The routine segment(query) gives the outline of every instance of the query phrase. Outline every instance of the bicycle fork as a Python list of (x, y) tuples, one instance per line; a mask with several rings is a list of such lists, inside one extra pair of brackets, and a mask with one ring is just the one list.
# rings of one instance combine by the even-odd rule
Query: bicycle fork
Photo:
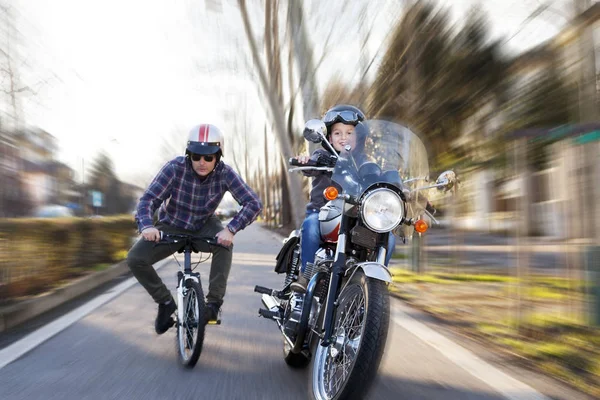
[(177, 324), (181, 327), (181, 323), (184, 319), (184, 298), (188, 290), (185, 286), (185, 282), (189, 279), (192, 279), (199, 283), (198, 277), (193, 274), (191, 270), (191, 250), (183, 250), (184, 256), (183, 271), (180, 269), (177, 274)]

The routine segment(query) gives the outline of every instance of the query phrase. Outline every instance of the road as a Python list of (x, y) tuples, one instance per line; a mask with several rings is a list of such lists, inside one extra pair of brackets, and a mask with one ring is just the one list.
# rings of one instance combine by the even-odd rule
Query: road
[[(435, 227), (426, 233), (425, 244), (425, 251), (429, 265), (438, 266), (464, 267), (466, 269), (489, 270), (493, 272), (513, 274), (518, 263), (519, 257), (533, 270), (539, 273), (560, 274), (567, 268), (583, 269), (583, 256), (586, 246), (582, 244), (566, 244), (562, 241), (556, 240), (545, 240), (541, 238), (529, 238), (526, 242), (522, 239), (520, 248), (515, 237), (511, 237), (475, 232), (463, 232), (458, 234), (448, 229), (440, 229)], [(397, 240), (396, 253), (404, 252), (408, 254), (409, 250)]]
[[(282, 277), (273, 273), (274, 258), (279, 249), (280, 239), (256, 223), (237, 235), (232, 269), (221, 326), (208, 326), (202, 355), (195, 369), (189, 371), (178, 366), (173, 329), (161, 336), (155, 335), (153, 327), (156, 307), (142, 287), (133, 280), (126, 289), (112, 288), (105, 294), (113, 299), (89, 310), (58, 327), (59, 332), (49, 338), (18, 358), (14, 350), (27, 336), (0, 351), (0, 399), (262, 399), (307, 399), (307, 371), (289, 369), (282, 359), (282, 339), (274, 323), (257, 317), (261, 297), (252, 290), (256, 284), (277, 287)], [(547, 398), (582, 399), (586, 398), (550, 380), (505, 364), (498, 357), (455, 336), (447, 328), (438, 326), (426, 316), (394, 299), (392, 303), (392, 319), (384, 361), (368, 399), (542, 399)], [(158, 271), (170, 288), (175, 288), (175, 261), (167, 261)], [(208, 263), (199, 267), (201, 273), (208, 271)], [(48, 326), (37, 332), (42, 337)]]

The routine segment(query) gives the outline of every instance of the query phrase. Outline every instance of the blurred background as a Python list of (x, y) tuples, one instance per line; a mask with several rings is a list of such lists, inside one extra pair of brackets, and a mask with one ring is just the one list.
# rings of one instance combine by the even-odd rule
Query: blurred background
[[(50, 287), (58, 281), (124, 258), (135, 232), (133, 217), (137, 200), (161, 165), (184, 152), (187, 129), (198, 123), (214, 123), (226, 133), (225, 159), (259, 194), (265, 207), (259, 219), (267, 226), (285, 233), (301, 224), (310, 182), (286, 172), (288, 157), (311, 150), (301, 134), (305, 120), (321, 117), (326, 109), (338, 103), (356, 104), (370, 117), (405, 122), (422, 139), (428, 149), (431, 178), (450, 168), (457, 172), (461, 183), (452, 193), (431, 194), (441, 226), (395, 250), (396, 277), (405, 298), (418, 304), (417, 289), (446, 280), (468, 282), (460, 290), (466, 292), (476, 281), (486, 284), (463, 305), (443, 285), (435, 304), (421, 304), (451, 318), (474, 316), (478, 334), (493, 336), (515, 351), (533, 351), (519, 342), (530, 331), (535, 339), (548, 334), (554, 347), (543, 342), (532, 357), (567, 360), (591, 376), (585, 385), (598, 385), (599, 363), (600, 285), (600, 129), (599, 106), (600, 4), (590, 0), (422, 1), (413, 0), (307, 1), (250, 0), (150, 1), (0, 0), (0, 300), (12, 299)], [(228, 196), (217, 213), (224, 219), (233, 217), (240, 207)], [(479, 310), (472, 299), (489, 299), (490, 309)], [(592, 361), (582, 358), (585, 352), (593, 355)], [(507, 319), (498, 321), (498, 309)]]
[[(186, 131), (191, 125), (208, 120), (227, 132), (226, 160), (260, 191), (266, 206), (264, 217), (278, 225), (290, 224), (288, 191), (297, 189), (281, 172), (283, 159), (308, 149), (300, 134), (304, 123), (338, 102), (357, 104), (372, 118), (388, 118), (407, 123), (428, 146), (432, 176), (448, 168), (456, 168), (464, 180), (454, 220), (463, 228), (501, 231), (514, 228), (518, 200), (527, 188), (527, 233), (547, 237), (594, 238), (594, 165), (597, 155), (597, 7), (592, 1), (571, 0), (510, 2), (442, 1), (415, 1), (331, 2), (326, 6), (316, 2), (244, 2), (211, 0), (168, 5), (130, 1), (123, 5), (109, 2), (85, 7), (73, 1), (46, 2), (15, 0), (2, 2), (1, 59), (2, 63), (0, 205), (1, 217), (65, 215), (90, 216), (132, 212), (142, 190), (165, 161), (183, 152)], [(562, 207), (567, 199), (577, 207)], [(265, 182), (281, 182), (266, 188)], [(580, 221), (567, 227), (569, 219)]]

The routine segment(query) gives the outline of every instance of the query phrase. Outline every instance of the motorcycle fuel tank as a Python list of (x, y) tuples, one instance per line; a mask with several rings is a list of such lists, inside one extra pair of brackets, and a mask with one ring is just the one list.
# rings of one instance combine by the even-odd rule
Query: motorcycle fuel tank
[(342, 210), (341, 208), (343, 204), (340, 200), (329, 201), (325, 206), (323, 206), (319, 213), (319, 217), (321, 236), (323, 242), (336, 243), (338, 239), (339, 231), (342, 215)]

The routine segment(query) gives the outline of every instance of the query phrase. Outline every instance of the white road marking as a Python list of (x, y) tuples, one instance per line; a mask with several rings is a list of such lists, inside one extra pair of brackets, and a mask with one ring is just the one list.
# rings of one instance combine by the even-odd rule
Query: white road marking
[[(138, 282), (135, 276), (119, 284), (108, 291), (98, 296), (86, 303), (46, 325), (29, 334), (16, 342), (8, 346), (0, 351), (0, 369), (14, 361), (41, 344), (73, 324), (104, 304), (118, 296)], [(155, 264), (156, 271), (174, 259), (170, 257)]]
[(453, 342), (449, 339), (408, 315), (408, 314), (396, 308), (392, 312), (392, 318), (394, 322), (411, 333), (424, 342), (436, 349), (453, 363), (460, 367), (473, 376), (484, 382), (506, 398), (513, 400), (549, 400), (548, 398), (531, 387), (512, 377), (503, 372), (484, 361), (468, 350)]
[[(548, 398), (529, 386), (508, 375), (484, 361), (469, 351), (398, 309), (393, 309), (392, 318), (394, 322), (437, 350), (455, 364), (482, 381), (507, 398), (513, 400), (548, 400)], [(92, 300), (28, 335), (0, 351), (0, 369), (11, 363), (101, 306), (118, 296), (138, 282), (132, 277)], [(155, 269), (160, 269), (173, 259), (167, 258), (156, 264)]]

